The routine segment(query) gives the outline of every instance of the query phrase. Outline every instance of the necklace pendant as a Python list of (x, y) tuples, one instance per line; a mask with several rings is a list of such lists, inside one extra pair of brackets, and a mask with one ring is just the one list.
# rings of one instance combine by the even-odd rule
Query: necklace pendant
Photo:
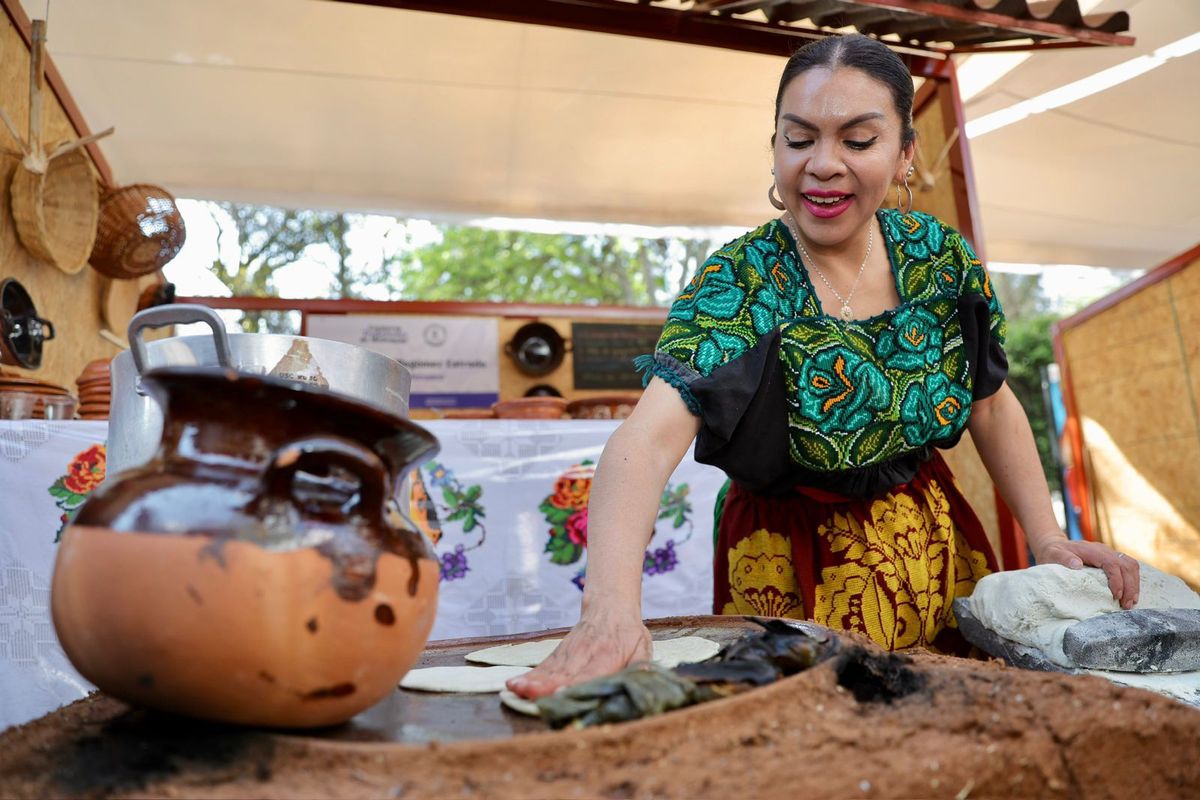
[(843, 304), (840, 311), (840, 315), (844, 321), (851, 321), (853, 317), (853, 312), (851, 308), (848, 304)]

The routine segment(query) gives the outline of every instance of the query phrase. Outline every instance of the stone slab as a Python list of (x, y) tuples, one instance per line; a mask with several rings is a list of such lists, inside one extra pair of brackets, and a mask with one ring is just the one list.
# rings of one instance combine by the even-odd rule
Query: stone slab
[(1106, 614), (1079, 622), (1066, 630), (1063, 643), (1064, 651), (1078, 666), (1093, 669), (1140, 673), (1189, 671), (1200, 670), (1200, 609), (1135, 609)]

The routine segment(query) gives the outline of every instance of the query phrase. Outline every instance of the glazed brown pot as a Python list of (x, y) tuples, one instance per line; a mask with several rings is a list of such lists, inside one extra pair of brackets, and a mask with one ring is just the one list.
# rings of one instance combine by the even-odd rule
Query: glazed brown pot
[(439, 568), (430, 544), (385, 505), (411, 465), (437, 451), (436, 438), (405, 419), (327, 391), (216, 368), (171, 368), (147, 372), (142, 384), (163, 407), (165, 420), (161, 447), (151, 462), (109, 477), (84, 504), (60, 543), (52, 585), (52, 616), (63, 649), (81, 674), (110, 695), (141, 706), (234, 723), (287, 727), (313, 727), (340, 723), (388, 695), (419, 656), (434, 621)]

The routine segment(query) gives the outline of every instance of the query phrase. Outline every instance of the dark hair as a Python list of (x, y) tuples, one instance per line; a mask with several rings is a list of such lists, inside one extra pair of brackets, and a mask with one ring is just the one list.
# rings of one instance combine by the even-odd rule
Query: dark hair
[(902, 60), (884, 44), (877, 40), (860, 34), (830, 36), (810, 42), (797, 50), (789, 59), (782, 72), (775, 102), (775, 119), (778, 120), (782, 96), (788, 84), (796, 77), (812, 68), (845, 66), (861, 70), (887, 86), (892, 95), (894, 107), (902, 123), (901, 146), (906, 146), (915, 140), (916, 133), (912, 126), (912, 111), (914, 92), (912, 77)]

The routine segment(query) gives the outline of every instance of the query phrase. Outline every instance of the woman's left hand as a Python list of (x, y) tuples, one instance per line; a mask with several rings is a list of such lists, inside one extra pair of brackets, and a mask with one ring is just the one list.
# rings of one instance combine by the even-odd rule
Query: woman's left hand
[(1098, 542), (1074, 541), (1063, 538), (1056, 538), (1034, 554), (1038, 563), (1058, 563), (1073, 569), (1089, 566), (1101, 568), (1105, 572), (1112, 595), (1124, 610), (1132, 608), (1139, 599), (1140, 587), (1140, 569), (1137, 560)]

